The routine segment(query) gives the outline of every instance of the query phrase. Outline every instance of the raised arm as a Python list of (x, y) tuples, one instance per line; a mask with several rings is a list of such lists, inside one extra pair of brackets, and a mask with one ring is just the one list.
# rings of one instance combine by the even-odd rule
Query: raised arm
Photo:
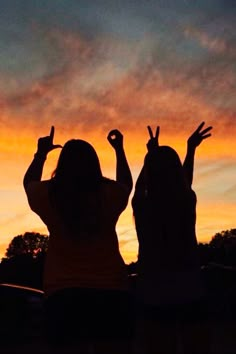
[(54, 127), (52, 126), (51, 128), (50, 135), (45, 137), (39, 138), (37, 151), (34, 156), (34, 158), (27, 170), (24, 177), (23, 182), (24, 188), (26, 189), (28, 184), (33, 181), (40, 181), (42, 176), (43, 167), (48, 153), (53, 150), (57, 148), (61, 147), (61, 145), (55, 145), (53, 144), (54, 132)]
[(126, 186), (130, 194), (133, 186), (133, 182), (131, 173), (126, 157), (123, 145), (123, 136), (120, 132), (119, 130), (115, 129), (116, 130), (111, 130), (108, 135), (107, 138), (109, 142), (114, 149), (116, 154), (116, 181)]
[[(135, 186), (134, 199), (137, 197), (141, 197), (145, 196), (146, 190), (145, 170), (145, 167), (143, 166), (138, 176)], [(153, 134), (152, 130), (150, 126), (147, 126), (148, 131), (149, 135), (149, 139), (146, 146), (149, 153), (156, 150), (157, 149), (159, 145), (159, 140), (158, 142), (159, 136), (160, 128), (158, 125), (156, 128), (155, 137)]]
[(208, 132), (213, 128), (210, 126), (202, 130), (203, 126), (204, 126), (205, 122), (202, 122), (198, 127), (188, 139), (187, 144), (187, 151), (185, 159), (183, 165), (187, 179), (191, 187), (193, 181), (194, 161), (195, 153), (197, 146), (199, 146), (203, 140), (211, 136), (211, 133)]
[(135, 188), (135, 193), (141, 193), (141, 194), (145, 193), (146, 184), (145, 183), (145, 167), (143, 166), (140, 172), (136, 181)]

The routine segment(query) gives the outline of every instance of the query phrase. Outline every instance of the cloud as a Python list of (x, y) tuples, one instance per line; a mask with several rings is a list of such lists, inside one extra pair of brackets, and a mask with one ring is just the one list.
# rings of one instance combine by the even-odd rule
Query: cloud
[(231, 58), (234, 59), (236, 58), (236, 44), (234, 39), (232, 38), (227, 39), (214, 36), (210, 36), (209, 33), (200, 30), (196, 28), (190, 27), (189, 27), (184, 30), (184, 33), (187, 38), (191, 38), (196, 40), (197, 41), (204, 47), (208, 49), (209, 51), (217, 54), (221, 54), (226, 55)]
[(206, 120), (215, 126), (221, 126), (222, 131), (230, 126), (234, 132), (235, 110), (235, 100), (234, 93), (236, 78), (232, 58), (218, 58), (219, 53), (228, 53), (228, 48), (224, 39), (212, 39), (209, 34), (191, 27), (185, 28), (185, 35), (201, 42), (201, 44), (210, 48), (211, 55), (207, 57), (201, 57), (198, 61), (186, 62), (183, 54), (182, 58), (172, 50), (171, 61), (165, 51), (163, 55), (161, 49), (163, 44), (157, 40), (155, 44), (149, 37), (143, 38), (145, 43), (136, 43), (106, 34), (90, 38), (77, 31), (62, 30), (60, 27), (46, 28), (34, 23), (32, 29), (40, 40), (40, 45), (47, 49), (45, 52), (50, 64), (42, 73), (42, 77), (32, 77), (32, 81), (22, 86), (21, 90), (0, 94), (0, 103), (2, 110), (1, 124), (11, 124), (17, 126), (17, 122), (23, 121), (28, 125), (36, 128), (48, 124), (48, 120), (53, 120), (59, 128), (65, 127), (68, 132), (75, 127), (87, 131), (106, 131), (117, 122), (121, 129), (132, 130), (146, 125), (147, 119), (151, 125), (159, 122), (167, 132), (179, 133), (181, 129), (190, 129), (201, 120)]
[(228, 174), (232, 175), (232, 171), (234, 170), (236, 165), (236, 161), (235, 157), (233, 158), (228, 158), (223, 160), (219, 160), (219, 158), (215, 159), (212, 159), (211, 163), (210, 165), (208, 159), (200, 161), (199, 166), (198, 166), (200, 171), (198, 174), (199, 180), (200, 178), (203, 183), (205, 183), (207, 179), (211, 179), (215, 177), (213, 176), (218, 176), (224, 174)]
[(231, 185), (228, 189), (227, 187), (224, 193), (225, 197), (232, 202), (235, 202), (236, 200), (236, 184)]

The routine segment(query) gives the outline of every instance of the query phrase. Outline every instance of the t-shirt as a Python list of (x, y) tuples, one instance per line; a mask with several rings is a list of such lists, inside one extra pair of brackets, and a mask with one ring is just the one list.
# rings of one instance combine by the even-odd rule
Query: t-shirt
[(119, 250), (118, 240), (115, 227), (121, 213), (127, 205), (129, 194), (126, 188), (117, 182), (110, 180), (105, 180), (102, 184), (102, 194), (101, 228), (97, 235), (89, 235), (84, 231), (72, 236), (62, 221), (58, 213), (50, 201), (49, 194), (49, 189), (50, 181), (30, 182), (26, 188), (26, 192), (31, 209), (39, 216), (46, 225), (49, 231), (49, 243), (44, 272), (44, 291), (47, 296), (58, 290), (66, 288), (74, 287), (124, 290), (128, 288), (128, 282), (125, 264)]

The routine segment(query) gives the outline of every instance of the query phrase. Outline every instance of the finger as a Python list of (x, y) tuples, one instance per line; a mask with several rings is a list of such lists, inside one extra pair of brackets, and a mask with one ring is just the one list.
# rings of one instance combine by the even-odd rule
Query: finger
[(62, 145), (56, 144), (58, 145), (53, 145), (52, 148), (52, 150), (55, 149), (64, 147)]
[(120, 130), (114, 129), (110, 131), (108, 135), (108, 137), (110, 137), (114, 135), (116, 135), (120, 133), (119, 131)]
[(208, 135), (202, 136), (202, 139), (205, 139), (211, 136), (211, 134), (206, 134)]
[(205, 123), (206, 122), (202, 122), (198, 127), (196, 130), (196, 132), (200, 132), (200, 131), (204, 125)]
[(51, 142), (53, 141), (55, 128), (53, 127), (55, 126), (52, 126), (50, 132), (50, 136), (49, 134)]
[(108, 141), (112, 140), (111, 139), (112, 133), (110, 131), (107, 136)]
[(158, 126), (156, 127), (155, 138), (158, 139), (159, 135), (160, 127)]
[(112, 142), (112, 141), (116, 135), (112, 132), (109, 132), (108, 136), (107, 137), (108, 141), (111, 142)]
[(150, 126), (147, 126), (147, 127), (149, 134), (149, 135), (152, 140), (153, 136), (154, 138), (152, 130)]
[(213, 127), (211, 126), (207, 128), (202, 131), (201, 134), (203, 135), (209, 131), (212, 130)]

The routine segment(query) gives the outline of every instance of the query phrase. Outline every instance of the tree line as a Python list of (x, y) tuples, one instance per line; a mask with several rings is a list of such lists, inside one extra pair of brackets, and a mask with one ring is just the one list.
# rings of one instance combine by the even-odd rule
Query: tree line
[[(6, 250), (5, 255), (2, 259), (0, 265), (0, 282), (11, 283), (42, 289), (42, 277), (45, 258), (48, 247), (49, 236), (34, 232), (25, 232), (24, 234), (15, 236), (9, 244)], [(227, 282), (228, 276), (232, 282), (236, 284), (236, 228), (219, 232), (214, 235), (208, 243), (198, 243), (198, 248), (199, 256), (202, 272), (207, 274), (205, 278), (212, 277), (206, 281), (213, 283), (215, 278), (215, 282), (218, 286), (227, 285), (222, 283)], [(137, 275), (138, 271), (138, 262), (132, 262), (126, 266), (129, 275)]]
[(18, 235), (13, 238), (6, 250), (4, 259), (3, 257), (0, 264), (0, 282), (5, 283), (12, 283), (35, 288), (42, 289), (42, 279), (44, 263), (46, 254), (48, 247), (48, 243), (49, 239), (48, 235), (43, 235), (39, 233), (33, 232), (26, 232), (22, 235)]

